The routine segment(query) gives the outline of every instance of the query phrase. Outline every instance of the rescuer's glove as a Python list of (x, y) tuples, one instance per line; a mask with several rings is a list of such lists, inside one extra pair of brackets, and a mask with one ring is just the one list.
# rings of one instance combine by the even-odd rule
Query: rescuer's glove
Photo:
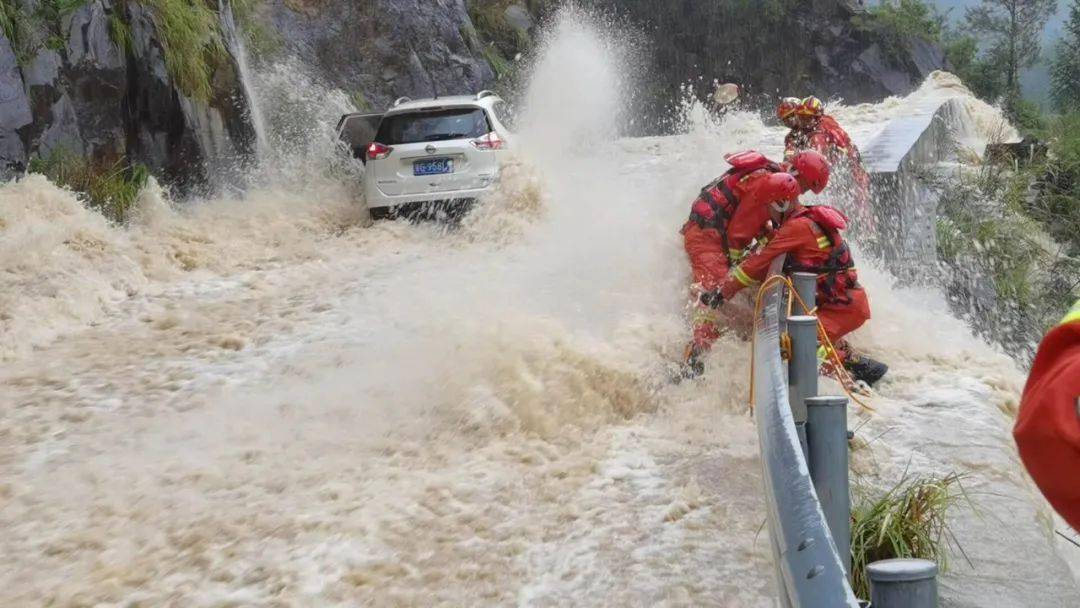
[(699, 301), (704, 305), (714, 309), (718, 309), (724, 304), (724, 298), (720, 290), (711, 290), (713, 291), (708, 291), (702, 294)]

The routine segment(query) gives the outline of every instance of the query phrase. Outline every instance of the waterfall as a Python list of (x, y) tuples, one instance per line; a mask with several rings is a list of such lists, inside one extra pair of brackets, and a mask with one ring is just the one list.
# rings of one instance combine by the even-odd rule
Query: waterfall
[(241, 91), (247, 104), (249, 118), (255, 134), (255, 151), (256, 159), (261, 161), (267, 145), (267, 139), (265, 123), (263, 116), (252, 86), (245, 45), (237, 30), (230, 0), (219, 0), (219, 19), (224, 42), (236, 63)]

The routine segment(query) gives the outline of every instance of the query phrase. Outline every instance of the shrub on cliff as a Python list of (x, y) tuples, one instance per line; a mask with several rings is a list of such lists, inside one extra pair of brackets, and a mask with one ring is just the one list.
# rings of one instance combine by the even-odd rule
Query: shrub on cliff
[(934, 186), (940, 191), (937, 231), (938, 258), (942, 263), (944, 285), (959, 312), (972, 318), (977, 332), (1017, 354), (1033, 355), (1036, 341), (1061, 315), (1080, 294), (1080, 114), (1059, 119), (1052, 128), (1051, 152), (1047, 160), (1024, 166), (984, 165), (977, 173), (937, 179)]
[(141, 164), (130, 164), (121, 158), (111, 163), (86, 159), (61, 148), (57, 148), (42, 156), (30, 160), (28, 171), (45, 175), (52, 182), (80, 194), (90, 206), (99, 210), (108, 218), (117, 222), (125, 222), (131, 208), (150, 176), (149, 170)]
[(154, 9), (155, 23), (164, 53), (167, 70), (178, 86), (186, 95), (201, 101), (208, 101), (212, 94), (211, 78), (219, 62), (225, 61), (227, 54), (219, 26), (218, 13), (202, 0), (138, 0)]

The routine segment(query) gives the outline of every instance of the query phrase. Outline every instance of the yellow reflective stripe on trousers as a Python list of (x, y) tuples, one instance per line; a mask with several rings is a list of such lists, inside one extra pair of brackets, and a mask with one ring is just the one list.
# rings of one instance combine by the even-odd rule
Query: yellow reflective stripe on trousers
[(831, 242), (827, 236), (822, 236), (817, 238), (817, 243), (820, 249), (827, 249), (831, 246)]
[(758, 283), (758, 282), (753, 279), (742, 270), (741, 266), (735, 268), (733, 272), (735, 279), (741, 284), (745, 287), (749, 287)]
[(1078, 300), (1062, 320), (1061, 323), (1062, 325), (1073, 322), (1080, 321), (1080, 300)]
[(733, 262), (737, 262), (744, 257), (743, 250), (739, 249), (729, 249), (728, 252), (729, 257)]
[(716, 324), (720, 321), (720, 316), (717, 310), (709, 308), (705, 308), (698, 306), (693, 313), (693, 324), (697, 326), (709, 323)]

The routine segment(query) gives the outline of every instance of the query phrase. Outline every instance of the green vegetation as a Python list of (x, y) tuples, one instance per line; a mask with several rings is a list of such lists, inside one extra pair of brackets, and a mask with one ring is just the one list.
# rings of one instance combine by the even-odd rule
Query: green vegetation
[(881, 44), (886, 54), (895, 60), (901, 57), (907, 40), (914, 38), (922, 39), (931, 42), (938, 42), (942, 35), (944, 17), (921, 0), (900, 0), (899, 4), (884, 3), (873, 6), (866, 15), (858, 15), (852, 20), (856, 27), (874, 36)]
[(90, 161), (58, 147), (44, 156), (30, 160), (28, 171), (45, 175), (54, 183), (82, 194), (89, 205), (100, 210), (106, 217), (117, 222), (125, 222), (130, 210), (150, 176), (149, 170), (141, 164), (129, 164), (122, 158), (110, 164)]
[(468, 0), (466, 4), (472, 25), (462, 28), (461, 35), (473, 50), (481, 53), (493, 70), (500, 85), (505, 86), (517, 77), (517, 66), (515, 59), (518, 55), (527, 53), (532, 47), (533, 42), (528, 34), (508, 23), (505, 18), (505, 12), (508, 7), (517, 3), (513, 0)]
[(129, 24), (122, 18), (119, 5), (109, 17), (109, 32), (110, 38), (119, 49), (124, 52), (131, 52), (133, 43)]
[(855, 596), (870, 597), (866, 566), (878, 560), (894, 558), (921, 558), (936, 561), (943, 570), (948, 566), (947, 551), (949, 544), (956, 544), (947, 524), (947, 514), (964, 496), (959, 475), (917, 477), (905, 474), (898, 484), (883, 494), (874, 497), (869, 490), (863, 490), (852, 511), (852, 576)]
[(1065, 33), (1056, 50), (1056, 54), (1051, 67), (1051, 95), (1057, 110), (1063, 113), (1080, 111), (1080, 0), (1073, 0), (1070, 9), (1070, 16), (1066, 24)]
[(233, 0), (232, 5), (233, 13), (240, 34), (243, 38), (245, 48), (253, 59), (260, 60), (274, 57), (281, 52), (284, 47), (284, 41), (280, 33), (268, 26), (257, 17), (258, 9), (262, 0)]
[(976, 39), (971, 35), (948, 31), (943, 37), (947, 59), (952, 67), (953, 72), (980, 98), (993, 102), (1002, 96), (1005, 90), (1002, 72), (989, 60), (980, 56)]
[(1055, 11), (1057, 0), (983, 0), (979, 6), (967, 9), (965, 27), (978, 36), (981, 46), (985, 47), (984, 57), (1003, 73), (1007, 108), (1011, 108), (1013, 102), (1020, 99), (1020, 71), (1035, 64), (1041, 54), (1040, 37), (1048, 21)]
[(139, 0), (154, 9), (155, 22), (165, 57), (166, 68), (180, 90), (190, 97), (202, 101), (208, 101), (212, 95), (211, 78), (218, 63), (225, 60), (226, 52), (219, 26), (217, 13), (202, 0)]
[(25, 66), (42, 48), (61, 50), (65, 44), (62, 28), (62, 21), (68, 14), (84, 5), (87, 0), (42, 0), (30, 11), (14, 0), (0, 0), (0, 28), (11, 43), (18, 63)]
[[(1015, 353), (1033, 353), (1034, 339), (1042, 335), (1080, 294), (1080, 113), (1048, 118), (1035, 114), (1035, 120), (1048, 126), (1042, 131), (1050, 136), (1048, 154), (1045, 158), (984, 165), (976, 175), (940, 179), (937, 230), (938, 256), (947, 272), (949, 295), (982, 320), (976, 330)], [(979, 283), (993, 285), (992, 299), (980, 291)]]

